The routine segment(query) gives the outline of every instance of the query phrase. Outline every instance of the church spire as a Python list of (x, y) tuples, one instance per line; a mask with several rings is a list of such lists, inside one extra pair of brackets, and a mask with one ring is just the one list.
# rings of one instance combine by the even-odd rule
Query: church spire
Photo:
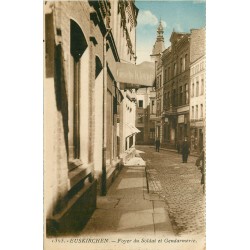
[(161, 19), (160, 20), (159, 25), (157, 29), (157, 36), (155, 44), (153, 48), (152, 55), (160, 54), (165, 48), (164, 41), (164, 35), (163, 37), (164, 30)]

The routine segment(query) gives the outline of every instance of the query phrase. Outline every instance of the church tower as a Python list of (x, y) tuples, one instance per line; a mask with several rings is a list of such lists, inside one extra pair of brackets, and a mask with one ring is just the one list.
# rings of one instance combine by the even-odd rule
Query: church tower
[(159, 25), (157, 29), (157, 36), (156, 41), (153, 47), (152, 54), (151, 56), (153, 57), (158, 56), (161, 52), (165, 50), (164, 39), (163, 35), (164, 31), (161, 21), (160, 20)]

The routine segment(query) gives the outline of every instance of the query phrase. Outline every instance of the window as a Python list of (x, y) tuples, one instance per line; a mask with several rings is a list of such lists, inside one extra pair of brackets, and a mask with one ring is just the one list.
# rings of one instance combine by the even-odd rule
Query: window
[(80, 158), (80, 82), (81, 76), (80, 78), (81, 66), (80, 59), (87, 48), (87, 43), (83, 33), (81, 29), (78, 24), (74, 21), (70, 19), (70, 51), (72, 58), (72, 64), (73, 88), (72, 90), (73, 94), (72, 103), (70, 103), (70, 107), (72, 104), (72, 108), (73, 128), (73, 132), (69, 131), (70, 135), (68, 138), (73, 138), (73, 141), (70, 140), (68, 145), (69, 149), (69, 158)]
[(198, 119), (198, 105), (196, 105), (196, 108), (195, 119)]
[(183, 88), (181, 85), (179, 88), (179, 105), (182, 105), (183, 103)]
[(170, 91), (168, 91), (167, 96), (167, 107), (170, 107)]
[(201, 104), (200, 107), (200, 118), (203, 118), (203, 104)]
[(150, 109), (151, 114), (154, 114), (155, 112), (155, 106), (154, 108), (155, 104), (155, 101), (153, 99), (151, 102), (151, 111)]
[(118, 105), (117, 98), (113, 97), (113, 125), (115, 125), (115, 115), (119, 114), (118, 113)]
[(164, 73), (165, 71), (164, 75), (165, 73), (164, 80), (166, 83), (167, 79), (167, 69), (165, 69)]
[(138, 123), (143, 123), (143, 113), (138, 113)]
[(197, 81), (196, 84), (196, 96), (199, 96), (199, 81)]
[(204, 79), (202, 79), (201, 82), (201, 95), (203, 95), (204, 91)]
[(151, 106), (152, 104), (151, 108), (151, 112), (152, 114), (155, 113), (155, 107), (154, 109), (155, 101), (153, 100), (152, 99)]
[(176, 105), (176, 90), (174, 89), (172, 93), (172, 104), (174, 108)]
[(192, 84), (192, 91), (191, 96), (194, 97), (194, 81)]
[(165, 91), (164, 96), (164, 103), (166, 106), (167, 98), (167, 93)]
[(168, 81), (170, 78), (170, 70), (171, 70), (169, 66), (168, 68)]
[(192, 111), (191, 118), (194, 119), (194, 106), (192, 106)]
[(187, 99), (189, 99), (188, 92), (188, 84), (185, 84), (185, 92), (184, 99), (185, 97), (184, 102), (184, 104), (188, 104), (189, 100)]
[(74, 60), (73, 66), (74, 70), (73, 76), (74, 80), (74, 122), (73, 139), (74, 137), (74, 158), (79, 158), (80, 156), (80, 128), (79, 124), (80, 120), (80, 108), (79, 101), (80, 93), (79, 89), (80, 77), (80, 65), (79, 61)]
[(139, 108), (143, 108), (143, 100), (139, 100)]
[(160, 101), (158, 101), (157, 104), (157, 116), (160, 116), (160, 112), (161, 106), (160, 105)]
[(95, 63), (96, 67), (95, 72), (95, 77), (96, 79), (102, 70), (102, 66), (100, 58), (97, 56), (95, 58)]
[(184, 70), (187, 69), (188, 63), (188, 55), (186, 53), (184, 63)]
[(155, 128), (150, 128), (150, 139), (155, 139)]
[(180, 74), (182, 71), (182, 66), (183, 66), (182, 62), (182, 58), (180, 58)]

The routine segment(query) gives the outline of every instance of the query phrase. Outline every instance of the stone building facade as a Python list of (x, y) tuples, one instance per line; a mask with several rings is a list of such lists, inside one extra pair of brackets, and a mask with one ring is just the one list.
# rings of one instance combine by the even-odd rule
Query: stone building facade
[(189, 68), (190, 54), (189, 50), (190, 36), (189, 34), (173, 32), (170, 39), (171, 43), (171, 48), (164, 51), (161, 58), (162, 62), (162, 69), (164, 73), (163, 108), (162, 112), (163, 136), (162, 135), (163, 146), (170, 147), (176, 147), (177, 144), (183, 142), (184, 136), (188, 136), (189, 126)]
[[(187, 136), (189, 141), (191, 144), (191, 135), (196, 134), (195, 130), (190, 131), (190, 118), (190, 109), (192, 109), (190, 102), (190, 88), (193, 86), (189, 83), (194, 80), (190, 70), (191, 66), (194, 67), (193, 63), (198, 61), (202, 55), (204, 55), (205, 29), (192, 29), (190, 33), (182, 33), (173, 31), (170, 38), (171, 46), (170, 46), (162, 52), (158, 58), (156, 65), (156, 94), (157, 110), (156, 114), (157, 118), (156, 127), (156, 136), (160, 137), (162, 147), (177, 149), (181, 149), (182, 142)], [(192, 127), (196, 126), (192, 120)], [(198, 106), (203, 107), (202, 102)], [(197, 102), (197, 100), (192, 100), (192, 102)]]
[(205, 44), (205, 29), (195, 30), (191, 30), (191, 48), (192, 54), (191, 52), (190, 77), (190, 132), (191, 152), (199, 153), (205, 145), (205, 136), (206, 132), (205, 128), (206, 122), (206, 69)]
[[(108, 189), (123, 163), (134, 154), (134, 143), (128, 144), (128, 137), (135, 138), (136, 130), (127, 130), (126, 118), (135, 128), (135, 101), (128, 97), (126, 90), (120, 88), (120, 83), (116, 81), (111, 69), (113, 65), (122, 60), (135, 64), (136, 59), (135, 48), (135, 33), (138, 10), (133, 1), (119, 0), (115, 1), (102, 0), (98, 1), (65, 1), (45, 2), (44, 11), (45, 15), (44, 38), (45, 36), (44, 85), (44, 189), (45, 194), (44, 203), (47, 235), (69, 234), (82, 228), (93, 212), (96, 206), (96, 194), (105, 195)], [(125, 106), (130, 106), (132, 115), (128, 118), (128, 111)]]

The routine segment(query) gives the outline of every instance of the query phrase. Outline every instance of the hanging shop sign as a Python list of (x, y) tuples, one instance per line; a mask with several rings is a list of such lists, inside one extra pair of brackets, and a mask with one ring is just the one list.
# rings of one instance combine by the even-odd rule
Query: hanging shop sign
[(121, 83), (121, 87), (122, 85), (126, 88), (136, 88), (144, 86), (146, 87), (150, 87), (154, 86), (155, 76), (155, 64), (152, 62), (144, 62), (138, 65), (133, 64), (129, 63), (123, 63), (117, 62), (116, 65), (116, 73), (115, 75), (116, 81)]

